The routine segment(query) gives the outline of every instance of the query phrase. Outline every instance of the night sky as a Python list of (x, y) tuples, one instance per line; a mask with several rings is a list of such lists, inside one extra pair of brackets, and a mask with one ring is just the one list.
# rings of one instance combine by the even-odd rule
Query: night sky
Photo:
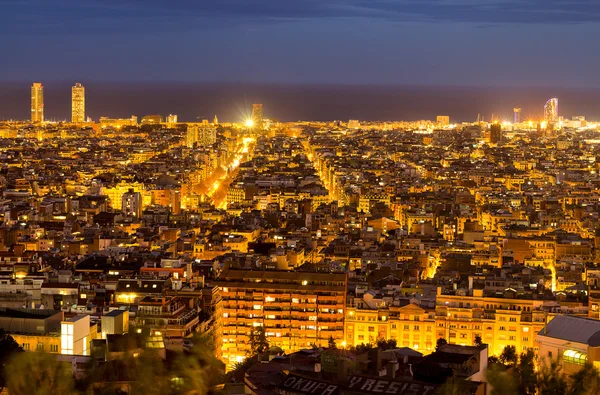
[(1, 0), (0, 51), (2, 58), (0, 81), (58, 80), (107, 81), (196, 81), (385, 84), (510, 85), (578, 87), (589, 86), (600, 87), (598, 72), (600, 57), (597, 42), (600, 32), (600, 2), (595, 0), (130, 0)]
[[(70, 115), (69, 88), (76, 81), (84, 83), (87, 89), (87, 112), (91, 117), (173, 112), (188, 120), (219, 113), (223, 120), (238, 120), (254, 101), (265, 103), (265, 115), (285, 120), (310, 119), (418, 119), (446, 113), (456, 120), (474, 120), (479, 111), (489, 119), (492, 112), (509, 119), (513, 106), (523, 107), (525, 116), (540, 116), (545, 99), (561, 94), (561, 108), (569, 114), (600, 118), (600, 53), (597, 42), (600, 35), (600, 0), (73, 0), (0, 0), (0, 118), (28, 118), (29, 87), (32, 81), (42, 81), (46, 87), (46, 118), (65, 119)], [(310, 84), (311, 92), (281, 87), (277, 91), (264, 84), (295, 85)], [(322, 88), (326, 85), (367, 86), (364, 91)], [(436, 91), (438, 87), (471, 87), (473, 91)], [(401, 86), (431, 87), (427, 91), (400, 90)], [(227, 83), (227, 89), (200, 87), (205, 84)]]

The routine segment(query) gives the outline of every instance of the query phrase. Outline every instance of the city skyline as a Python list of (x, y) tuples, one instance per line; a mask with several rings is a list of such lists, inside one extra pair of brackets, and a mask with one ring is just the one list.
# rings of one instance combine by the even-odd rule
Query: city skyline
[[(541, 107), (540, 102), (550, 103), (547, 95), (553, 96), (558, 90), (551, 89), (539, 92), (505, 89), (440, 87), (428, 89), (422, 87), (406, 88), (389, 88), (358, 86), (334, 86), (272, 85), (268, 86), (252, 85), (198, 85), (190, 86), (154, 84), (148, 85), (127, 84), (115, 86), (93, 85), (95, 94), (92, 98), (91, 114), (87, 114), (85, 89), (79, 81), (71, 89), (71, 98), (68, 117), (64, 116), (65, 92), (66, 82), (42, 87), (42, 102), (50, 94), (42, 110), (45, 119), (54, 122), (74, 120), (74, 110), (78, 108), (80, 123), (89, 119), (127, 117), (132, 113), (140, 117), (151, 114), (162, 114), (165, 119), (170, 112), (164, 109), (183, 108), (183, 113), (178, 114), (179, 120), (188, 122), (203, 119), (212, 120), (217, 113), (227, 122), (244, 122), (248, 119), (253, 119), (252, 98), (266, 99), (269, 109), (267, 117), (284, 121), (304, 120), (320, 121), (343, 120), (354, 118), (364, 121), (399, 121), (432, 120), (441, 113), (448, 113), (453, 123), (470, 122), (474, 120), (495, 120), (512, 123), (517, 119), (524, 121), (541, 121), (547, 118), (546, 107)], [(600, 119), (600, 112), (595, 111), (595, 102), (585, 99), (594, 95), (594, 91), (562, 90), (560, 96), (568, 98), (561, 102), (561, 117), (565, 119), (583, 116), (592, 120)], [(307, 100), (292, 110), (288, 104), (298, 101), (297, 95), (314, 96), (328, 91), (334, 94), (345, 93), (336, 99), (337, 103), (326, 103), (333, 108), (340, 102), (345, 115), (325, 118), (319, 111), (310, 110), (309, 114), (318, 116), (312, 118), (301, 114), (311, 102)], [(14, 83), (6, 90), (0, 89), (0, 119), (24, 119), (14, 114), (24, 114), (23, 109), (15, 98), (24, 94), (23, 85)], [(386, 103), (383, 111), (378, 111), (378, 103), (370, 101), (372, 94), (381, 93), (380, 100)], [(443, 96), (461, 92), (461, 101), (446, 102)], [(225, 95), (214, 102), (203, 96), (203, 92), (210, 89), (213, 95)], [(184, 89), (185, 95), (163, 99), (163, 92), (172, 95)], [(117, 93), (127, 93), (132, 96), (119, 103)], [(144, 99), (131, 100), (145, 90)], [(328, 108), (320, 106), (324, 113), (336, 114)], [(526, 105), (513, 108), (512, 100)], [(33, 109), (34, 91), (32, 86), (30, 101)], [(4, 106), (3, 94), (11, 98)], [(397, 112), (390, 104), (397, 102)], [(481, 100), (484, 94), (488, 96), (485, 100)], [(466, 102), (471, 105), (465, 110)], [(63, 117), (54, 115), (62, 112)], [(146, 107), (143, 102), (152, 103)], [(373, 116), (378, 113), (387, 115)], [(413, 89), (409, 94), (406, 89)], [(514, 110), (518, 110), (518, 118)]]

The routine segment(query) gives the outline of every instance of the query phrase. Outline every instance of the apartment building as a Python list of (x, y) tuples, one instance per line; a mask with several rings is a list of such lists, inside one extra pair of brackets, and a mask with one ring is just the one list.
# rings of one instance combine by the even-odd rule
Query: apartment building
[(249, 349), (249, 335), (254, 327), (263, 326), (270, 345), (279, 347), (286, 352), (294, 352), (312, 345), (327, 346), (330, 336), (341, 344), (344, 336), (344, 315), (347, 287), (347, 274), (276, 271), (230, 270), (223, 272), (216, 284), (220, 289), (222, 299), (220, 316), (216, 319), (221, 341), (222, 358), (229, 368), (247, 358)]
[(490, 355), (499, 355), (506, 346), (513, 345), (519, 353), (529, 349), (537, 350), (535, 336), (556, 313), (563, 312), (559, 304), (537, 299), (524, 299), (498, 296), (484, 296), (484, 290), (472, 290), (468, 292), (455, 292), (451, 294), (443, 294), (441, 288), (438, 288), (435, 309), (427, 309), (411, 303), (402, 307), (383, 303), (373, 306), (363, 303), (347, 308), (345, 319), (345, 346), (373, 343), (380, 339), (397, 341), (398, 346), (409, 347), (425, 354), (435, 351), (437, 339), (442, 338), (453, 344), (468, 346), (473, 345), (477, 336), (481, 337), (483, 343), (488, 344)]

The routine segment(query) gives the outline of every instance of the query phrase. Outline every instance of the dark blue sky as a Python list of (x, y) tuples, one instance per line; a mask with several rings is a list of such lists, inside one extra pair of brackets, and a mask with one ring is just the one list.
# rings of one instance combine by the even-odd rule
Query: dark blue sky
[(514, 85), (580, 87), (587, 86), (600, 87), (600, 53), (597, 42), (600, 32), (600, 1), (595, 0), (121, 0), (0, 0), (0, 81), (195, 81), (375, 84)]

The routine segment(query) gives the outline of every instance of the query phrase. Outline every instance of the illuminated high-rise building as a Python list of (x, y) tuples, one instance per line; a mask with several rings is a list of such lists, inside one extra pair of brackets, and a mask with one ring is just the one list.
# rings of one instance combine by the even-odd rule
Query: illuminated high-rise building
[(44, 104), (43, 85), (40, 83), (33, 83), (31, 90), (31, 122), (35, 123), (44, 122)]
[(554, 123), (558, 121), (558, 99), (556, 98), (550, 98), (546, 103), (544, 107), (544, 120), (549, 124)]
[(252, 115), (252, 119), (254, 127), (260, 129), (262, 128), (263, 116), (263, 105), (261, 104), (253, 104)]
[[(346, 274), (334, 273), (241, 270), (230, 269), (223, 272), (216, 283), (221, 301), (218, 307), (223, 311), (215, 317), (217, 321), (217, 347), (228, 370), (246, 358), (249, 348), (248, 337), (256, 327), (263, 327), (270, 346), (276, 346), (289, 353), (314, 346), (325, 347), (331, 337), (340, 344), (344, 339), (344, 315), (348, 280)], [(253, 300), (247, 301), (246, 293), (253, 293)]]
[(513, 123), (516, 124), (517, 124), (521, 122), (520, 118), (521, 114), (521, 108), (516, 107), (512, 110), (514, 111)]
[(82, 123), (86, 121), (85, 114), (85, 89), (80, 83), (76, 83), (72, 88), (72, 123)]

